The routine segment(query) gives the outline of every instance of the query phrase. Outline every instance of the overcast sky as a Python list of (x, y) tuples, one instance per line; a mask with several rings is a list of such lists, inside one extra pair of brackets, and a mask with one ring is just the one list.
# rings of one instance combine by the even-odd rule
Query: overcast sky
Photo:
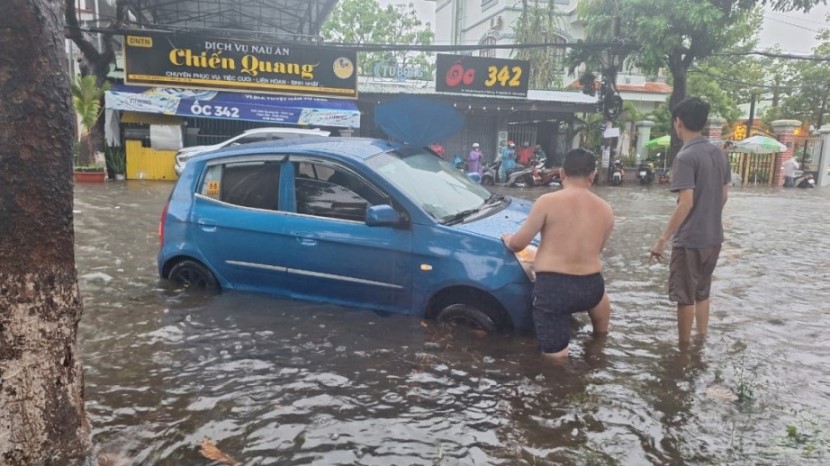
[(794, 12), (786, 13), (766, 11), (764, 15), (764, 21), (760, 37), (760, 47), (765, 48), (779, 44), (782, 50), (786, 52), (809, 53), (817, 43), (815, 37), (820, 27), (828, 27), (826, 16), (830, 10), (828, 6), (821, 5), (813, 8), (808, 14)]
[[(783, 51), (797, 53), (809, 53), (816, 44), (815, 37), (819, 28), (827, 24), (825, 20), (827, 15), (830, 11), (830, 6), (821, 5), (814, 8), (809, 14), (799, 13), (785, 13), (770, 11), (765, 12), (764, 24), (760, 36), (760, 48), (766, 48), (779, 44)], [(436, 2), (425, 0), (412, 0), (422, 21), (429, 22), (434, 26), (435, 10)], [(411, 0), (378, 0), (382, 5), (393, 4), (408, 4)]]

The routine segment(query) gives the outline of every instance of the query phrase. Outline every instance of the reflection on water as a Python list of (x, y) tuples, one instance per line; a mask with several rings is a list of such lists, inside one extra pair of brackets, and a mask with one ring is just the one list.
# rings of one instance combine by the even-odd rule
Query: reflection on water
[[(586, 315), (575, 321), (570, 362), (562, 367), (540, 359), (531, 335), (509, 335), (481, 338), (471, 334), (453, 333), (417, 319), (239, 293), (204, 296), (184, 295), (158, 281), (155, 262), (158, 217), (172, 186), (166, 183), (129, 182), (77, 186), (75, 209), (77, 261), (86, 310), (79, 330), (86, 372), (87, 407), (100, 451), (129, 457), (135, 464), (208, 464), (197, 448), (205, 436), (243, 464), (632, 464), (826, 464), (830, 425), (823, 414), (830, 398), (829, 346), (827, 342), (829, 214), (829, 191), (735, 190), (725, 210), (727, 237), (714, 286), (709, 340), (684, 351), (677, 349), (674, 310), (665, 297), (666, 265), (648, 265), (647, 252), (669, 215), (675, 199), (661, 186), (599, 189), (616, 210), (617, 223), (605, 257), (607, 282), (614, 308), (610, 337), (594, 339)], [(504, 190), (533, 200), (542, 189)]]

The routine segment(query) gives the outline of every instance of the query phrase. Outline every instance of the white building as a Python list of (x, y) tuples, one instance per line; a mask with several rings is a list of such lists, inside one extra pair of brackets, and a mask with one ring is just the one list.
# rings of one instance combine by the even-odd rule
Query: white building
[[(522, 13), (522, 0), (436, 0), (435, 29), (435, 43), (439, 45), (494, 45), (513, 44), (515, 36), (513, 28)], [(618, 76), (617, 82), (620, 93), (624, 100), (633, 103), (642, 114), (654, 111), (659, 104), (666, 101), (671, 92), (671, 87), (665, 84), (665, 80), (661, 78), (650, 80), (645, 76), (636, 72), (621, 72)], [(584, 24), (577, 18), (576, 7), (579, 0), (552, 0), (561, 19), (562, 28), (558, 35), (547, 39), (548, 42), (571, 42), (585, 38)], [(476, 55), (503, 58), (514, 57), (514, 49), (483, 49), (472, 53)], [(568, 75), (563, 64), (563, 83), (573, 83), (577, 77)], [(562, 49), (561, 56), (566, 52)]]

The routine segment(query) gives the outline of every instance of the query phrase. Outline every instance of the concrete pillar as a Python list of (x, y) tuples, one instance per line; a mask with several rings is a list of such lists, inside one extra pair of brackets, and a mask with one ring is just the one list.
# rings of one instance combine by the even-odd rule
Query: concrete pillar
[(648, 120), (643, 120), (635, 122), (637, 133), (637, 139), (636, 152), (641, 160), (644, 160), (648, 151), (645, 144), (651, 139), (651, 128), (656, 124), (652, 121)]
[(828, 167), (830, 167), (830, 124), (825, 124), (819, 129), (822, 139), (822, 149), (819, 162), (816, 182), (817, 186), (825, 186), (830, 185), (830, 176), (828, 176)]
[(706, 136), (712, 141), (720, 141), (722, 138), (723, 126), (726, 122), (726, 120), (722, 118), (715, 116), (711, 116), (708, 120), (706, 127), (704, 128)]
[(779, 141), (787, 147), (786, 152), (777, 153), (774, 160), (772, 186), (782, 186), (784, 182), (783, 177), (783, 172), (781, 168), (782, 164), (788, 160), (794, 157), (794, 133), (795, 129), (800, 128), (803, 122), (796, 120), (775, 120), (770, 124)]

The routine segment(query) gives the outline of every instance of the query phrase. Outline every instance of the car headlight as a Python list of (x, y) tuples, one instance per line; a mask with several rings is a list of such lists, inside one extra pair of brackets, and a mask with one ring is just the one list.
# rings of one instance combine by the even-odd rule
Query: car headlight
[(530, 245), (519, 251), (514, 253), (528, 278), (531, 282), (535, 282), (535, 272), (533, 267), (538, 247)]

